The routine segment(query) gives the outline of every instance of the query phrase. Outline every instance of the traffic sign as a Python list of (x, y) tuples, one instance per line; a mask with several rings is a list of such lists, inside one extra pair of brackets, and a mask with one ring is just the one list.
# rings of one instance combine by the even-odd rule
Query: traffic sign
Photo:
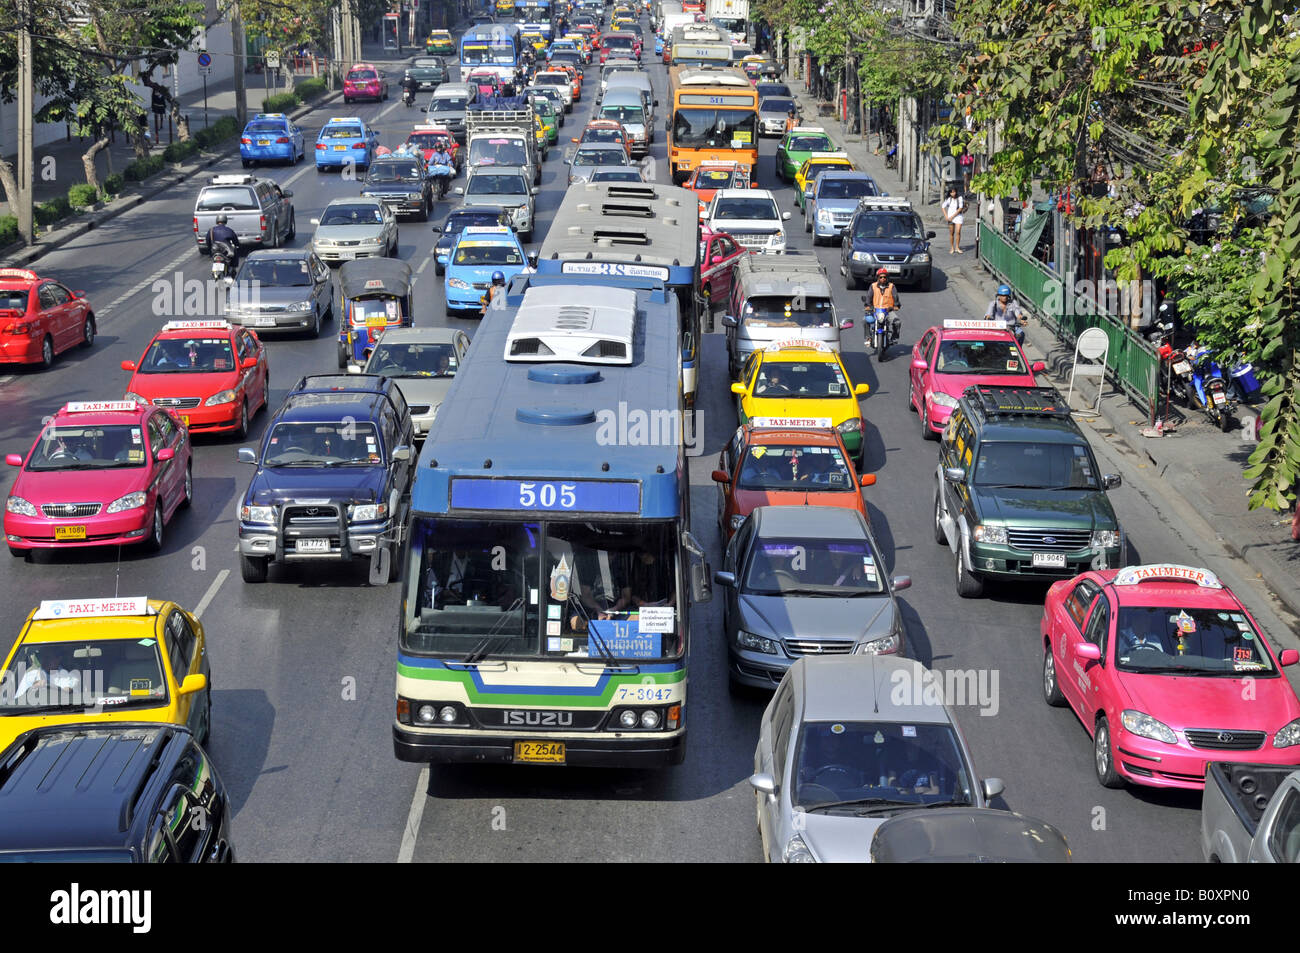
[(211, 55), (205, 51), (201, 51), (198, 55), (197, 59), (199, 67), (210, 68), (212, 61)]
[(212, 71), (212, 66), (200, 66), (198, 71), (201, 75), (206, 76), (211, 75)]
[(280, 56), (279, 52), (268, 51), (265, 55), (265, 65), (267, 69), (276, 70), (280, 69)]

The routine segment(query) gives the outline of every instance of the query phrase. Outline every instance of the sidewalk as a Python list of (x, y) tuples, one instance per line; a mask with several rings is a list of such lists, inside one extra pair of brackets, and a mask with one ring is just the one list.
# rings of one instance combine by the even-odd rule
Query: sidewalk
[[(1300, 544), (1290, 540), (1291, 514), (1248, 509), (1249, 484), (1242, 472), (1255, 443), (1245, 441), (1243, 428), (1223, 434), (1201, 413), (1183, 408), (1174, 416), (1164, 436), (1148, 438), (1141, 433), (1149, 425), (1145, 414), (1108, 385), (1103, 392), (1099, 417), (1092, 419), (1093, 429), (1108, 439), (1118, 438), (1159, 477), (1205, 521), (1207, 531), (1251, 567), (1292, 612), (1300, 616)], [(954, 257), (948, 250), (947, 225), (937, 202), (921, 206), (918, 193), (904, 191), (896, 174), (885, 167), (883, 154), (875, 155), (861, 136), (845, 136), (837, 118), (822, 120), (806, 119), (808, 125), (821, 125), (862, 170), (873, 177), (884, 192), (910, 199), (927, 227), (937, 232), (930, 251), (944, 278), (944, 284), (970, 313), (981, 316), (996, 293), (996, 282), (980, 263), (975, 252), (976, 216), (968, 213), (962, 243), (963, 254)], [(1040, 356), (1047, 362), (1051, 381), (1065, 393), (1069, 382), (1073, 350), (1035, 320), (1025, 330), (1030, 359)], [(806, 91), (795, 89), (806, 116), (816, 116), (816, 104)], [(1072, 399), (1075, 407), (1091, 407), (1097, 392), (1093, 386)], [(1250, 408), (1240, 408), (1237, 416), (1252, 429), (1257, 415)]]

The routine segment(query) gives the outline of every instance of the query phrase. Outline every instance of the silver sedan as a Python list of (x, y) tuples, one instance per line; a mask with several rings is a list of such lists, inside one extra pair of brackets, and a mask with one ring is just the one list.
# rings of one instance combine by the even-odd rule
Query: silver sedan
[(338, 198), (327, 204), (320, 217), (310, 220), (317, 227), (312, 242), (312, 249), (324, 262), (335, 263), (366, 257), (382, 257), (395, 255), (398, 247), (398, 225), (396, 213), (377, 198)]
[(226, 317), (231, 323), (255, 329), (261, 334), (276, 331), (304, 331), (313, 336), (319, 335), (322, 322), (333, 315), (334, 286), (330, 270), (311, 249), (260, 249), (253, 252), (242, 262), (226, 300)]

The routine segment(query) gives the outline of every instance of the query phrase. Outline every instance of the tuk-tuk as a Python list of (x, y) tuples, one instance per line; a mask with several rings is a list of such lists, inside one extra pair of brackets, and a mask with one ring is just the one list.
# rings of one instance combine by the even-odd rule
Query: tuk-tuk
[(339, 325), (338, 366), (344, 369), (349, 362), (365, 363), (367, 352), (388, 328), (409, 327), (413, 324), (413, 303), (411, 287), (411, 269), (405, 261), (376, 257), (343, 262), (339, 273), (344, 315)]

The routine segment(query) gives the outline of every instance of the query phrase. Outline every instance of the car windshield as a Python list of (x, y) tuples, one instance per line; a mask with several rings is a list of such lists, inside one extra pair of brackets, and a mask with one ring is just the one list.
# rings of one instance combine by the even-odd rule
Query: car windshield
[(383, 220), (381, 210), (373, 205), (338, 205), (327, 207), (320, 218), (320, 226), (329, 226), (372, 225), (382, 224)]
[(467, 97), (439, 97), (433, 99), (428, 108), (428, 113), (447, 112), (454, 112), (465, 111), (467, 104)]
[(806, 183), (814, 181), (823, 173), (829, 171), (852, 171), (851, 164), (846, 162), (811, 162), (801, 170)]
[[(755, 541), (750, 553), (742, 588), (748, 595), (789, 596), (793, 595), (844, 598), (886, 593), (883, 564), (866, 539), (764, 538)], [(777, 478), (789, 476), (796, 490), (811, 489), (813, 484), (802, 478), (803, 468), (813, 466), (806, 454), (793, 459), (785, 458), (784, 473), (775, 474)]]
[(754, 148), (757, 113), (742, 109), (687, 108), (678, 110), (673, 117), (672, 135), (674, 145), (709, 148)]
[(421, 181), (420, 166), (416, 161), (390, 161), (374, 163), (367, 172), (364, 184), (383, 184), (405, 182), (413, 182), (417, 183)]
[(539, 73), (534, 78), (534, 84), (554, 87), (561, 86), (567, 86), (571, 84), (570, 76), (566, 73), (560, 72), (553, 72), (551, 73)]
[(146, 374), (159, 373), (185, 373), (230, 372), (236, 368), (230, 340), (224, 336), (203, 338), (180, 338), (158, 339), (153, 342), (140, 364), (137, 372)]
[(989, 375), (1026, 374), (1026, 366), (1015, 344), (1011, 341), (993, 340), (946, 340), (941, 343), (935, 369), (937, 373), (968, 375)]
[(279, 122), (262, 121), (260, 122), (251, 122), (246, 126), (245, 133), (270, 133), (279, 134), (285, 131), (284, 123)]
[(486, 138), (478, 137), (471, 142), (468, 161), (470, 165), (494, 165), (517, 166), (525, 165), (528, 160), (528, 151), (522, 140), (500, 137)]
[(197, 211), (234, 210), (238, 211), (255, 210), (259, 208), (253, 189), (248, 187), (211, 187), (203, 189), (197, 204)]
[(614, 168), (612, 169), (601, 169), (592, 173), (590, 181), (612, 181), (639, 182), (643, 181), (641, 174), (635, 170)]
[(630, 105), (609, 105), (601, 107), (601, 118), (615, 120), (625, 124), (637, 124), (644, 125), (644, 111), (642, 107)]
[(864, 197), (880, 195), (873, 181), (860, 179), (851, 179), (831, 178), (821, 179), (817, 192), (819, 199), (856, 199)]
[(786, 114), (794, 105), (793, 99), (782, 97), (774, 97), (762, 100), (760, 106), (760, 112), (768, 113), (772, 112)]
[(536, 96), (531, 99), (531, 103), (536, 113), (543, 117), (555, 117), (555, 110), (553, 104), (549, 99), (543, 96)]
[(851, 492), (857, 490), (842, 452), (838, 447), (798, 445), (769, 445), (756, 442), (747, 448), (736, 486), (740, 490), (843, 492)]
[(743, 325), (752, 328), (829, 328), (834, 326), (834, 312), (830, 297), (811, 297), (800, 294), (793, 296), (757, 296), (748, 298), (742, 311)]
[(756, 90), (760, 98), (785, 97), (791, 97), (792, 93), (787, 84), (777, 83), (760, 83), (756, 85)]
[(327, 125), (322, 130), (320, 136), (324, 139), (347, 139), (354, 140), (359, 139), (362, 135), (362, 131), (360, 127), (337, 125)]
[(519, 251), (515, 246), (491, 242), (470, 240), (461, 242), (457, 245), (453, 261), (454, 265), (475, 266), (504, 265), (523, 265), (523, 259)]
[(826, 136), (816, 135), (807, 135), (803, 136), (792, 136), (786, 147), (787, 152), (833, 151), (834, 145)]
[(808, 398), (840, 398), (849, 396), (851, 391), (838, 362), (834, 361), (802, 362), (768, 362), (763, 365), (755, 385), (754, 394), (758, 397)]
[(712, 218), (719, 221), (735, 220), (781, 221), (775, 201), (767, 197), (724, 197), (717, 200)]
[(395, 378), (438, 377), (450, 378), (455, 375), (458, 363), (454, 348), (450, 344), (388, 343), (381, 341), (375, 347), (366, 367), (366, 373)]
[(358, 422), (348, 417), (345, 421), (313, 423), (283, 422), (276, 424), (269, 437), (262, 460), (262, 466), (312, 467), (352, 465), (382, 465), (382, 460), (374, 426), (371, 422)]
[(973, 804), (972, 783), (955, 732), (949, 724), (918, 724), (875, 722), (812, 722), (804, 725), (797, 740), (792, 774), (794, 802), (806, 811), (851, 814), (883, 808), (936, 803)]
[(373, 80), (378, 78), (374, 70), (365, 69), (363, 70), (354, 70), (348, 73), (346, 79), (350, 81), (354, 81)]
[(1120, 606), (1116, 623), (1116, 658), (1119, 669), (1134, 672), (1222, 676), (1271, 675), (1276, 672), (1271, 656), (1262, 644), (1262, 638), (1244, 613), (1230, 610), (1182, 607)]
[(27, 464), (27, 471), (40, 471), (86, 469), (135, 468), (145, 467), (145, 448), (142, 429), (139, 425), (97, 425), (80, 426), (52, 425), (44, 430)]
[(415, 148), (423, 150), (435, 150), (439, 140), (446, 140), (450, 135), (450, 133), (430, 133), (413, 133), (408, 136), (407, 143)]
[(26, 642), (19, 646), (13, 659), (0, 677), (8, 688), (0, 696), (0, 716), (22, 715), (48, 709), (91, 708), (101, 705), (113, 711), (129, 708), (152, 708), (167, 704), (168, 688), (157, 641), (154, 637), (137, 639), (81, 640), (70, 642)]
[(1088, 446), (1078, 444), (1006, 442), (983, 442), (975, 464), (974, 483), (981, 486), (1026, 489), (1065, 490), (1094, 490), (1098, 488), (1095, 465)]
[(10, 289), (0, 288), (0, 310), (16, 310), (24, 313), (27, 309), (30, 289)]
[(493, 227), (501, 225), (500, 214), (495, 212), (489, 213), (458, 212), (448, 216), (442, 230), (443, 235), (450, 235), (458, 233), (467, 227), (479, 226), (484, 227)]
[(870, 241), (874, 239), (924, 239), (924, 234), (919, 217), (910, 213), (871, 213), (860, 215), (854, 229), (853, 236), (855, 240)]
[(259, 282), (263, 285), (274, 287), (303, 287), (312, 285), (312, 281), (307, 258), (247, 258), (237, 273), (237, 279), (240, 284)]
[(470, 181), (465, 194), (472, 195), (527, 195), (529, 190), (522, 176), (518, 175), (482, 174), (475, 174)]
[(616, 166), (627, 165), (627, 153), (621, 148), (616, 149), (579, 149), (574, 157), (573, 164), (577, 166)]

